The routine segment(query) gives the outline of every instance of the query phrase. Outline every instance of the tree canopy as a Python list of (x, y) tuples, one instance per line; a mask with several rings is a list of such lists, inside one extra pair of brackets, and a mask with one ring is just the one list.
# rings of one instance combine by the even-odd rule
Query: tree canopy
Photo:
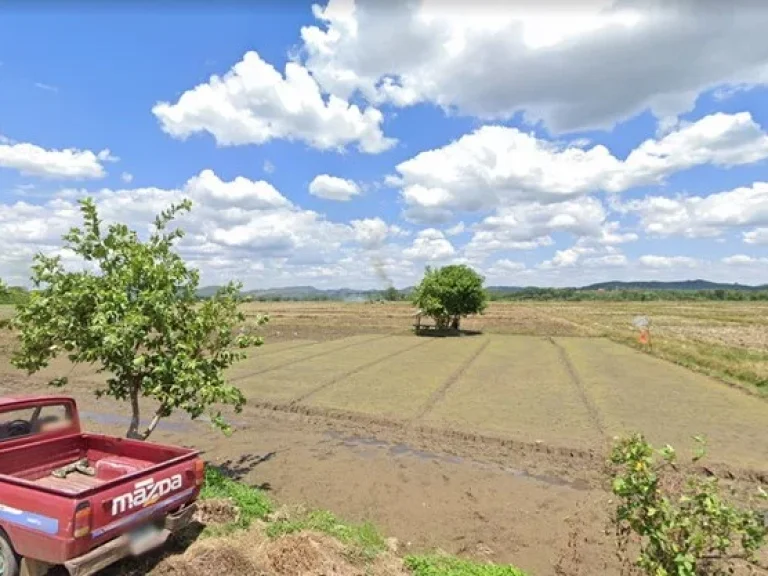
[(488, 296), (483, 286), (484, 278), (467, 265), (449, 265), (439, 268), (426, 267), (424, 277), (413, 293), (413, 302), (427, 315), (433, 318), (438, 329), (452, 328), (459, 329), (460, 325), (460, 318), (473, 314), (482, 313), (486, 308)]
[[(146, 440), (161, 419), (178, 409), (196, 418), (208, 411), (213, 425), (225, 430), (229, 429), (216, 405), (229, 403), (239, 412), (246, 401), (243, 394), (224, 379), (224, 370), (245, 355), (245, 348), (263, 343), (259, 337), (235, 329), (246, 319), (238, 307), (240, 284), (230, 283), (205, 302), (198, 301), (199, 272), (188, 266), (174, 249), (176, 241), (183, 237), (182, 229), (167, 230), (177, 215), (192, 208), (189, 200), (171, 206), (156, 217), (149, 239), (144, 241), (124, 224), (112, 224), (104, 231), (93, 200), (80, 200), (83, 228), (73, 228), (64, 236), (65, 246), (85, 262), (81, 270), (66, 271), (60, 256), (37, 255), (32, 269), (33, 290), (25, 301), (19, 303), (11, 325), (19, 331), (20, 346), (12, 359), (13, 365), (33, 373), (47, 366), (50, 360), (65, 353), (71, 362), (96, 364), (109, 378), (94, 391), (98, 397), (106, 395), (130, 403), (132, 416), (127, 436)], [(140, 397), (152, 399), (157, 407), (148, 426), (141, 431)], [(52, 385), (66, 385), (66, 376), (51, 380)], [(267, 318), (258, 317), (255, 324), (261, 324)]]

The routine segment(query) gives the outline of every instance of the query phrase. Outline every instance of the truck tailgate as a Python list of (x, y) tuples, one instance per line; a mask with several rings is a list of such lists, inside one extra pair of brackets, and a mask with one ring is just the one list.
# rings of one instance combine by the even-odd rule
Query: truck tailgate
[(195, 454), (191, 454), (187, 457), (173, 463), (156, 465), (131, 476), (130, 481), (96, 491), (91, 499), (92, 517), (91, 539), (96, 543), (105, 541), (125, 531), (149, 521), (196, 499), (202, 482), (199, 468), (202, 464)]

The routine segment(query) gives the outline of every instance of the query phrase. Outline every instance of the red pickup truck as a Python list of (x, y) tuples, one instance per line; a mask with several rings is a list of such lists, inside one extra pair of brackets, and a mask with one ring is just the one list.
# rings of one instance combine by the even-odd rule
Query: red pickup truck
[(204, 478), (204, 464), (195, 450), (82, 432), (75, 400), (62, 395), (20, 398), (0, 398), (0, 576), (41, 575), (54, 565), (63, 565), (72, 576), (90, 575), (127, 556), (141, 554), (164, 543), (170, 534), (190, 523)]

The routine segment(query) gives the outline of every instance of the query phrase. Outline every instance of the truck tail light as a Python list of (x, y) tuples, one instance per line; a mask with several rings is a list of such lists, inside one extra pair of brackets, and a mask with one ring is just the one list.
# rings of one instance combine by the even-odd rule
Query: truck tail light
[(196, 486), (200, 486), (204, 483), (205, 475), (205, 462), (201, 459), (195, 460), (195, 474)]
[(78, 504), (75, 510), (73, 529), (73, 536), (76, 538), (87, 536), (91, 530), (91, 520), (92, 518), (90, 502), (88, 501), (83, 501)]

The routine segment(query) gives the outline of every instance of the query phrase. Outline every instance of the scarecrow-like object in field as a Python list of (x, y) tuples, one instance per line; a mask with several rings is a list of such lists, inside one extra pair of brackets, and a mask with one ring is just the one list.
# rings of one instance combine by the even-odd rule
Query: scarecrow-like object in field
[(638, 316), (633, 319), (632, 323), (635, 327), (639, 329), (639, 343), (646, 345), (651, 346), (650, 329), (651, 325), (651, 321), (648, 317), (644, 316)]

